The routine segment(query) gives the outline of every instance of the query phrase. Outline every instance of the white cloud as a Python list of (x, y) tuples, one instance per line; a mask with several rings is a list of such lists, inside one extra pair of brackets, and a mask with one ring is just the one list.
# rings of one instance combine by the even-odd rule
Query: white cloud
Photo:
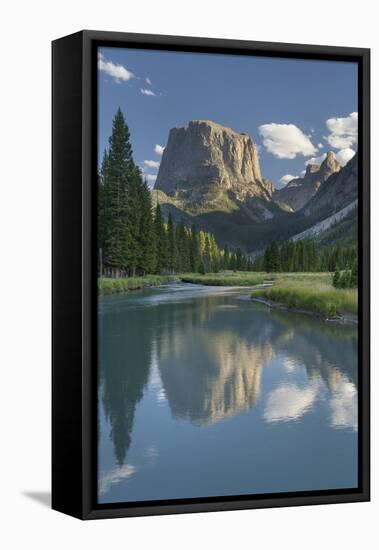
[(306, 174), (306, 170), (302, 170), (300, 173), (301, 178), (302, 177)]
[(147, 180), (147, 181), (151, 182), (155, 182), (155, 181), (157, 177), (157, 175), (149, 174), (144, 174), (144, 176)]
[(145, 79), (146, 83), (150, 86), (152, 85), (152, 82), (149, 77), (146, 77)]
[(99, 494), (103, 495), (110, 489), (112, 485), (117, 484), (121, 481), (126, 479), (132, 476), (138, 470), (132, 464), (127, 464), (120, 467), (116, 467), (105, 474), (100, 476), (99, 483)]
[(154, 152), (158, 155), (160, 156), (162, 155), (165, 148), (165, 147), (158, 144), (156, 144), (154, 148)]
[(350, 159), (355, 155), (355, 151), (353, 149), (349, 148), (344, 148), (346, 149), (342, 149), (335, 154), (336, 158), (341, 165), (345, 166)]
[(140, 90), (142, 95), (149, 96), (157, 96), (157, 94), (151, 90), (149, 89), (141, 88)]
[(310, 159), (308, 159), (305, 163), (306, 167), (308, 164), (312, 164), (321, 165), (322, 163), (325, 159), (327, 155), (324, 153), (318, 157), (314, 157)]
[(316, 154), (317, 149), (306, 135), (294, 124), (282, 124), (272, 123), (259, 126), (259, 131), (263, 138), (263, 144), (268, 152), (281, 159), (291, 159), (295, 158), (297, 154), (308, 156)]
[(357, 391), (354, 385), (346, 379), (342, 379), (338, 384), (330, 401), (331, 413), (331, 423), (333, 427), (346, 428), (350, 427), (356, 431), (358, 422), (357, 399)]
[(331, 146), (337, 149), (342, 149), (349, 148), (357, 142), (358, 132), (358, 113), (353, 111), (348, 117), (331, 118), (326, 121), (326, 125), (330, 133), (326, 138), (326, 139)]
[(318, 143), (317, 147), (320, 149), (324, 147), (324, 144), (320, 142), (321, 143)]
[(159, 161), (149, 160), (145, 160), (144, 159), (143, 164), (149, 168), (156, 169), (158, 169), (160, 164), (160, 162)]
[(317, 383), (304, 388), (300, 388), (295, 384), (284, 384), (269, 393), (264, 413), (264, 419), (268, 422), (291, 421), (303, 416), (306, 412), (310, 410), (318, 394), (318, 388)]
[(296, 176), (289, 174), (285, 174), (279, 179), (279, 183), (283, 185), (283, 186), (287, 184), (290, 181), (296, 178)]
[(99, 53), (98, 58), (98, 69), (104, 72), (110, 76), (118, 83), (122, 81), (128, 81), (136, 76), (124, 66), (120, 64), (116, 64), (111, 61), (106, 59), (103, 54)]

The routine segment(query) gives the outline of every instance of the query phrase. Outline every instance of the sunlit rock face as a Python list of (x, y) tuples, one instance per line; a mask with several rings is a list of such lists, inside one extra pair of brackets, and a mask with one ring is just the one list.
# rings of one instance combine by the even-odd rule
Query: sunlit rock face
[(231, 192), (239, 200), (244, 200), (249, 197), (260, 197), (269, 200), (274, 189), (270, 182), (262, 178), (257, 149), (250, 136), (244, 133), (240, 133), (209, 120), (192, 120), (185, 126), (171, 129), (169, 135), (168, 142), (163, 154), (162, 160), (154, 189), (160, 190), (171, 196), (179, 195), (188, 199), (195, 201), (212, 188), (215, 194), (219, 192)]
[(167, 400), (174, 415), (181, 418), (185, 418), (198, 425), (211, 424), (248, 409), (254, 405), (260, 393), (263, 368), (273, 356), (273, 350), (270, 344), (249, 344), (233, 331), (224, 331), (221, 338), (219, 333), (214, 333), (200, 329), (193, 329), (193, 341), (197, 342), (196, 349), (188, 344), (188, 339), (177, 337), (176, 342), (167, 342), (167, 346), (163, 343), (159, 360), (160, 372)]

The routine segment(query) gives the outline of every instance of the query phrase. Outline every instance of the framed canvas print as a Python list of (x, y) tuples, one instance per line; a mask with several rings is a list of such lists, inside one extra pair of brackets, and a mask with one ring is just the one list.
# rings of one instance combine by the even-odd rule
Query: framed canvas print
[(84, 519), (361, 501), (369, 500), (369, 161), (369, 50), (363, 49), (85, 31), (53, 41), (53, 509)]

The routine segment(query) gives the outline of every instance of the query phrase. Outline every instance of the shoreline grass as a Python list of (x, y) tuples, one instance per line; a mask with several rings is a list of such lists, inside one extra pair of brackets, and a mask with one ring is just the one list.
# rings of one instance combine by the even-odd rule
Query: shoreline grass
[(98, 294), (101, 296), (125, 292), (142, 289), (148, 287), (158, 286), (160, 285), (179, 280), (178, 276), (172, 275), (145, 275), (147, 276), (122, 278), (108, 278), (104, 277), (98, 278)]
[(262, 283), (269, 278), (267, 274), (252, 272), (222, 272), (218, 273), (213, 273), (205, 274), (191, 273), (179, 275), (180, 280), (185, 283), (200, 284), (211, 286), (254, 286)]
[(325, 317), (329, 317), (342, 316), (348, 314), (353, 315), (357, 314), (357, 289), (342, 289), (334, 288), (332, 284), (332, 275), (328, 273), (277, 273), (273, 278), (273, 286), (256, 290), (252, 292), (252, 298), (262, 298), (279, 305), (283, 305), (289, 309), (304, 310), (314, 312)]
[(283, 306), (291, 310), (302, 310), (312, 312), (325, 317), (331, 317), (357, 314), (357, 289), (343, 289), (332, 287), (332, 275), (328, 273), (276, 273), (272, 274), (260, 272), (226, 272), (204, 274), (192, 273), (173, 275), (147, 275), (143, 277), (115, 278), (98, 278), (98, 295), (104, 296), (156, 286), (176, 281), (181, 281), (185, 283), (200, 284), (212, 286), (242, 286), (251, 287), (259, 285), (268, 280), (273, 281), (273, 285), (252, 290), (251, 299), (263, 299), (273, 305)]

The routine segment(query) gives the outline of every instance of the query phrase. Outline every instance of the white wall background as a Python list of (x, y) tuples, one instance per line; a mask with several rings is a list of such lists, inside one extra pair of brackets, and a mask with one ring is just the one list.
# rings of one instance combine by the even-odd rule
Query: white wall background
[[(1, 368), (0, 419), (1, 423), (0, 482), (0, 544), (7, 549), (19, 548), (60, 549), (87, 547), (97, 549), (108, 547), (174, 549), (250, 547), (260, 548), (301, 549), (374, 547), (373, 541), (378, 539), (378, 439), (373, 432), (373, 502), (357, 504), (100, 521), (84, 523), (52, 511), (38, 500), (46, 500), (50, 480), (50, 41), (83, 28), (163, 34), (170, 34), (367, 47), (372, 47), (372, 92), (373, 104), (372, 152), (372, 187), (373, 213), (378, 207), (378, 115), (375, 100), (378, 96), (378, 29), (375, 4), (372, 0), (335, 2), (320, 0), (316, 3), (303, 0), (274, 1), (238, 0), (199, 0), (79, 1), (14, 0), (2, 3), (1, 19), (0, 154), (0, 270)], [(376, 370), (378, 365), (373, 361), (373, 425), (375, 430), (379, 404)], [(378, 325), (378, 289), (373, 287), (373, 352), (377, 351), (375, 330)], [(372, 227), (374, 248), (378, 233), (379, 221), (374, 214)], [(373, 249), (373, 274), (377, 273), (378, 255)], [(37, 493), (39, 499), (31, 498), (30, 493)]]

